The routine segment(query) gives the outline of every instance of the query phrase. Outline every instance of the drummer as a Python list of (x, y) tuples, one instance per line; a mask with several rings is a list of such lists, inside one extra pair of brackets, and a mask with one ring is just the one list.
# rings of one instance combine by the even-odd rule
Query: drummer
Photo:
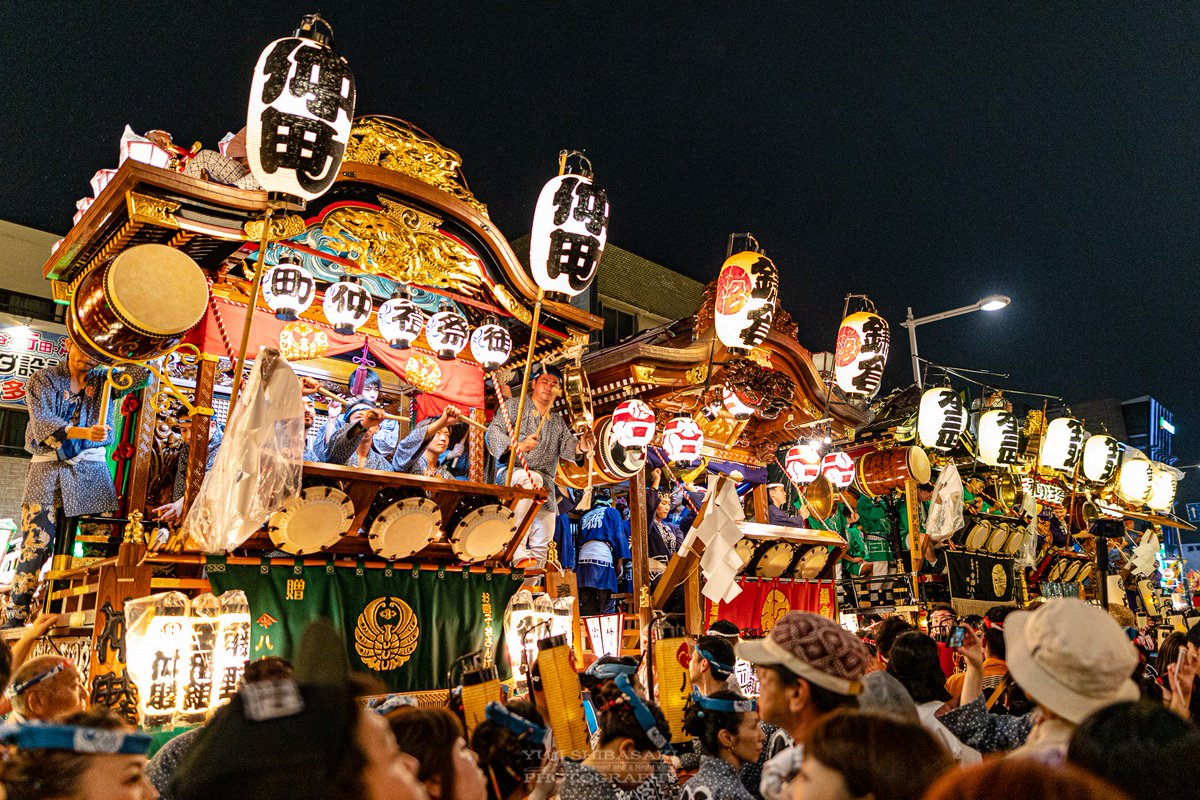
[(386, 471), (392, 471), (391, 463), (372, 448), (372, 442), (383, 419), (382, 412), (364, 401), (351, 401), (342, 416), (340, 428), (329, 441), (326, 458), (328, 463)]
[(882, 498), (872, 498), (864, 492), (859, 495), (855, 505), (859, 520), (858, 525), (863, 537), (866, 554), (864, 558), (869, 564), (882, 563), (881, 570), (889, 569), (887, 562), (893, 561), (895, 557), (892, 552), (891, 533), (891, 519), (888, 513), (888, 501)]
[(417, 425), (411, 433), (397, 444), (390, 462), (386, 460), (370, 445), (384, 421), (383, 412), (364, 403), (353, 403), (347, 411), (346, 424), (334, 436), (330, 443), (328, 461), (337, 463), (425, 476), (435, 476), (450, 480), (454, 479), (447, 467), (438, 464), (449, 443), (451, 426), (459, 421), (461, 413), (457, 407), (448, 404), (440, 416), (428, 418)]
[[(537, 513), (524, 540), (514, 554), (514, 563), (525, 562), (538, 568), (544, 567), (550, 542), (554, 535), (557, 499), (556, 475), (560, 460), (576, 461), (592, 451), (595, 438), (589, 431), (577, 438), (560, 414), (553, 413), (551, 409), (561, 390), (561, 374), (554, 368), (538, 363), (530, 376), (529, 395), (519, 423), (517, 417), (518, 397), (508, 398), (491, 422), (486, 435), (487, 450), (498, 460), (497, 483), (504, 482), (511, 448), (515, 447), (519, 467), (522, 455), (527, 468), (541, 476), (542, 484), (548, 493), (548, 500)], [(510, 436), (509, 424), (515, 429)]]
[[(41, 568), (50, 554), (65, 519), (113, 512), (119, 503), (106, 460), (106, 448), (113, 443), (112, 419), (119, 402), (110, 401), (107, 419), (99, 419), (106, 378), (95, 360), (68, 339), (66, 360), (32, 374), (26, 386), (29, 420), (26, 429), (26, 450), (32, 454), (22, 501), (23, 544), (6, 610), (5, 628), (20, 627), (28, 620), (30, 606)], [(148, 373), (143, 367), (126, 367), (126, 374), (133, 378), (135, 387), (143, 383)]]
[(768, 511), (768, 520), (769, 524), (801, 528), (806, 527), (806, 521), (803, 517), (794, 515), (787, 512), (784, 507), (787, 502), (787, 494), (786, 487), (781, 483), (770, 483), (768, 487), (769, 506)]

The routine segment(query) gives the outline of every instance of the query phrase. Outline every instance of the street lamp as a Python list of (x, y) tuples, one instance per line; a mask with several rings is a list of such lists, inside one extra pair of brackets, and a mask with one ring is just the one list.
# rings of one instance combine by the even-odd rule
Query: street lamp
[(920, 371), (916, 335), (916, 326), (978, 311), (995, 311), (1003, 308), (1010, 304), (1011, 299), (1003, 295), (990, 295), (982, 298), (974, 304), (914, 319), (911, 306), (907, 310), (907, 319), (901, 324), (907, 328), (913, 368), (914, 380), (919, 388), (923, 388)]

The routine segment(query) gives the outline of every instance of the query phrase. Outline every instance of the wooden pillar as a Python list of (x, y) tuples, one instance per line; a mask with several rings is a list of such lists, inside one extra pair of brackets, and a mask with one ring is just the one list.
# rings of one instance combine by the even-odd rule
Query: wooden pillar
[[(469, 469), (468, 479), (473, 482), (482, 483), (486, 481), (486, 455), (485, 432), (471, 425), (468, 435)], [(485, 413), (483, 408), (471, 410), (470, 415), (472, 419), (482, 424), (486, 424)]]
[[(919, 593), (917, 576), (922, 560), (920, 545), (920, 520), (919, 507), (920, 503), (917, 493), (917, 482), (911, 478), (906, 478), (905, 483), (905, 500), (908, 522), (909, 548), (908, 558), (910, 563), (908, 568), (912, 575), (913, 604), (919, 600)], [(897, 553), (897, 558), (902, 563), (901, 554)]]
[(136, 690), (126, 670), (127, 655), (125, 638), (126, 624), (124, 605), (127, 600), (150, 595), (151, 589), (152, 565), (142, 563), (146, 550), (144, 543), (127, 541), (121, 544), (116, 564), (100, 568), (96, 597), (96, 612), (92, 638), (92, 657), (88, 680), (89, 707), (102, 706), (111, 708), (133, 725), (137, 720)]
[[(650, 586), (648, 560), (648, 525), (645, 470), (643, 469), (629, 479), (629, 503), (631, 527), (631, 542), (633, 589), (634, 599), (643, 630), (650, 624), (651, 612), (648, 595)], [(643, 605), (643, 594), (647, 595), (646, 601)]]
[[(189, 455), (186, 470), (186, 483), (183, 515), (185, 516), (200, 487), (206, 470), (209, 452), (211, 417), (197, 414), (192, 421), (189, 437)], [(198, 366), (193, 401), (193, 405), (199, 408), (212, 408), (215, 379), (219, 359), (215, 356), (204, 354)]]
[(156, 424), (156, 413), (150, 400), (160, 387), (160, 380), (151, 372), (147, 386), (140, 391), (136, 425), (133, 438), (134, 452), (131, 461), (125, 508), (126, 513), (145, 510)]
[(701, 596), (700, 566), (697, 562), (687, 575), (684, 584), (685, 628), (690, 635), (698, 636), (707, 628), (703, 613), (703, 603)]
[(769, 498), (768, 496), (769, 490), (766, 484), (755, 485), (753, 492), (753, 504), (755, 521), (758, 523), (768, 523), (769, 519)]

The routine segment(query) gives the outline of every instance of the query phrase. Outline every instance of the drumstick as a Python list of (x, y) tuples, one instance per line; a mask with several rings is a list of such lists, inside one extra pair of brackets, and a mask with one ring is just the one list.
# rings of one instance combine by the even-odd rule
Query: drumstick
[[(464, 414), (459, 416), (459, 421), (467, 424), (485, 432), (487, 431), (487, 426)], [(319, 386), (315, 392), (329, 399), (334, 400), (344, 404), (348, 401), (338, 395)], [(384, 419), (400, 421), (407, 421), (407, 418), (402, 416), (385, 412), (381, 412)]]

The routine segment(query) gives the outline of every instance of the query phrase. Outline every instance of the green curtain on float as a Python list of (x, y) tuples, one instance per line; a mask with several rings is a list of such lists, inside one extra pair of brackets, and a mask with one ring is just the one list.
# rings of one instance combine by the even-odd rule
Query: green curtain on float
[(246, 592), (251, 612), (251, 660), (270, 655), (290, 658), (307, 623), (319, 617), (329, 618), (345, 637), (351, 670), (376, 673), (394, 693), (447, 688), (447, 675), (458, 658), (474, 651), (489, 650), (503, 679), (510, 674), (503, 637), (503, 614), (510, 598), (521, 587), (522, 573), (469, 572), (455, 567), (431, 570), (320, 566), (233, 565), (218, 557), (208, 559), (207, 576), (215, 595), (235, 588)]

